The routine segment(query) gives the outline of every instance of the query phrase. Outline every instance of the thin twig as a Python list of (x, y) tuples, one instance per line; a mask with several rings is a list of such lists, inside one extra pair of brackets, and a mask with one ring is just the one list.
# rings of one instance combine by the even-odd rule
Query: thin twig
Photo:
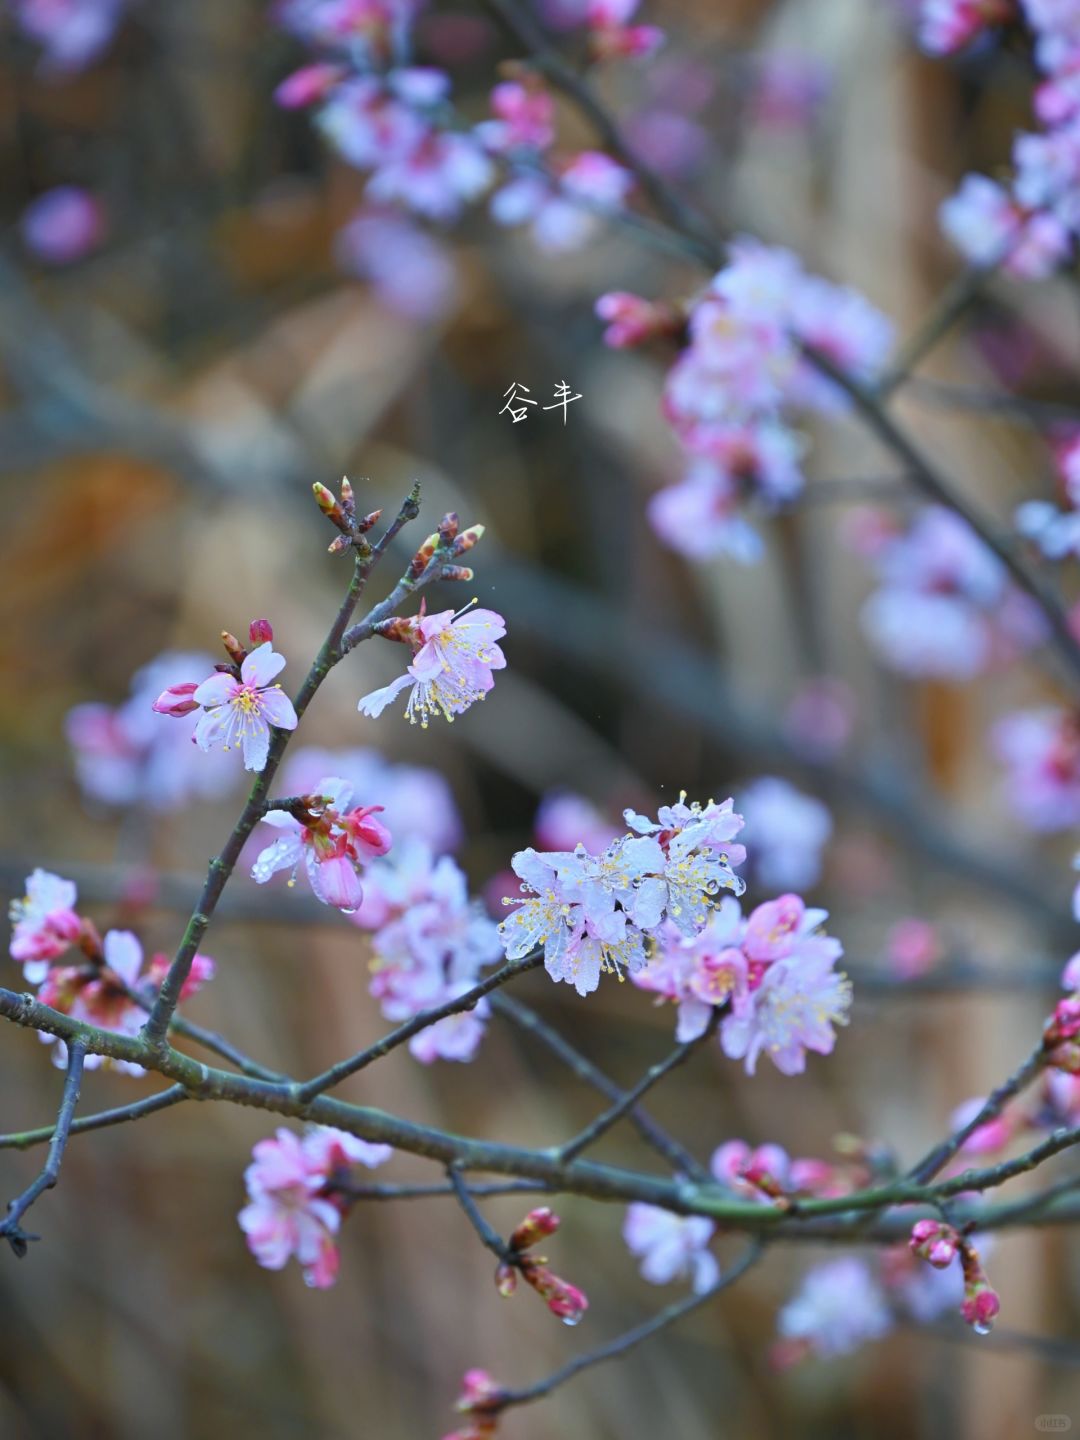
[(511, 961), (479, 982), (461, 995), (436, 1007), (423, 1011), (397, 1027), (373, 1045), (337, 1063), (300, 1086), (296, 1092), (298, 1100), (306, 1103), (381, 1058), (440, 1020), (474, 1009), (481, 999), (509, 981), (541, 964), (544, 956), (539, 952), (519, 960)]
[[(493, 997), (491, 1004), (495, 1012), (538, 1040), (570, 1069), (580, 1080), (598, 1090), (614, 1103), (622, 1103), (624, 1091), (592, 1062), (585, 1057), (529, 1007), (518, 1000), (504, 995)], [(682, 1144), (669, 1134), (638, 1105), (628, 1111), (628, 1117), (644, 1140), (671, 1165), (672, 1169), (699, 1182), (709, 1180), (708, 1172)]]
[[(69, 1127), (69, 1135), (104, 1128), (142, 1118), (171, 1107), (191, 1097), (183, 1085), (176, 1084), (159, 1093), (128, 1104), (74, 1119)], [(0, 1135), (0, 1149), (25, 1149), (52, 1140), (56, 1132), (56, 1124), (31, 1130)]]
[(683, 1064), (705, 1039), (714, 1033), (720, 1012), (714, 1010), (710, 1022), (701, 1036), (680, 1044), (664, 1059), (650, 1067), (635, 1085), (575, 1137), (558, 1149), (559, 1159), (566, 1161), (574, 1158), (590, 1147), (631, 1111), (645, 1094), (675, 1069)]
[(27, 1189), (9, 1203), (6, 1217), (0, 1224), (0, 1236), (6, 1239), (15, 1255), (20, 1258), (25, 1257), (30, 1242), (40, 1238), (24, 1231), (20, 1223), (23, 1216), (43, 1192), (54, 1187), (58, 1179), (80, 1091), (87, 1047), (80, 1039), (74, 1039), (67, 1045), (67, 1070), (56, 1125), (50, 1142), (45, 1165), (40, 1173)]
[(620, 1357), (641, 1343), (707, 1304), (720, 1293), (734, 1285), (759, 1259), (764, 1248), (761, 1242), (755, 1241), (750, 1244), (739, 1259), (715, 1284), (702, 1294), (692, 1294), (670, 1305), (648, 1320), (603, 1345), (576, 1357), (545, 1378), (523, 1389), (500, 1392), (489, 1409), (497, 1412), (544, 1398), (581, 1372), (598, 1364)]
[(465, 1183), (458, 1165), (453, 1164), (447, 1168), (448, 1179), (460, 1206), (485, 1247), (502, 1263), (512, 1263), (513, 1252), (508, 1244), (490, 1224), (481, 1213), (470, 1191), (470, 1187)]

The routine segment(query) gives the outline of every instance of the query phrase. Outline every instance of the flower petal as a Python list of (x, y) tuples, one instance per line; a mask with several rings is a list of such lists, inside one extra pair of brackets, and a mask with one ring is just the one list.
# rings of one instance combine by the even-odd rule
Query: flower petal
[(251, 652), (242, 663), (241, 674), (244, 684), (259, 688), (269, 685), (286, 665), (286, 658), (273, 650), (272, 642), (267, 641)]

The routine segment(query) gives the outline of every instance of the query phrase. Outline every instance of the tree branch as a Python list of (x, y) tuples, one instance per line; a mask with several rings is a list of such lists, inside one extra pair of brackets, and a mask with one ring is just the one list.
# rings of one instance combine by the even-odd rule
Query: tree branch
[(15, 1255), (20, 1258), (25, 1257), (30, 1242), (40, 1238), (24, 1231), (20, 1223), (23, 1216), (43, 1192), (54, 1187), (58, 1179), (80, 1091), (87, 1046), (78, 1038), (73, 1038), (67, 1045), (67, 1071), (56, 1123), (50, 1142), (46, 1163), (38, 1176), (27, 1189), (9, 1203), (6, 1217), (0, 1224), (0, 1236), (6, 1239)]

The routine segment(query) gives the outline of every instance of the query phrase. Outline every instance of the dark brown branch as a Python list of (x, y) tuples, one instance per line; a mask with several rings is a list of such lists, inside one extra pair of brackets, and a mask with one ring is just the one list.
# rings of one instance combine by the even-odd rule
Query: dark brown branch
[(0, 1236), (6, 1239), (15, 1255), (20, 1258), (26, 1255), (29, 1243), (40, 1238), (23, 1230), (20, 1220), (43, 1192), (54, 1187), (58, 1179), (79, 1095), (87, 1049), (83, 1041), (76, 1038), (67, 1043), (67, 1070), (56, 1124), (49, 1146), (46, 1162), (41, 1172), (27, 1189), (9, 1203), (6, 1217), (0, 1224)]

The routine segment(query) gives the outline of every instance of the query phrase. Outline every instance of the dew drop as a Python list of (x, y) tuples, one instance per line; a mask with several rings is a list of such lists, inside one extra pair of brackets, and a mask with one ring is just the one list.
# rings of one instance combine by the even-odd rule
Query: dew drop
[(581, 1312), (561, 1317), (563, 1325), (570, 1327), (575, 1327), (579, 1324), (582, 1317)]
[(347, 915), (351, 915), (356, 913), (358, 907), (339, 907), (342, 914)]
[(975, 1333), (983, 1336), (991, 1333), (992, 1325), (985, 1322), (977, 1322), (972, 1327)]

